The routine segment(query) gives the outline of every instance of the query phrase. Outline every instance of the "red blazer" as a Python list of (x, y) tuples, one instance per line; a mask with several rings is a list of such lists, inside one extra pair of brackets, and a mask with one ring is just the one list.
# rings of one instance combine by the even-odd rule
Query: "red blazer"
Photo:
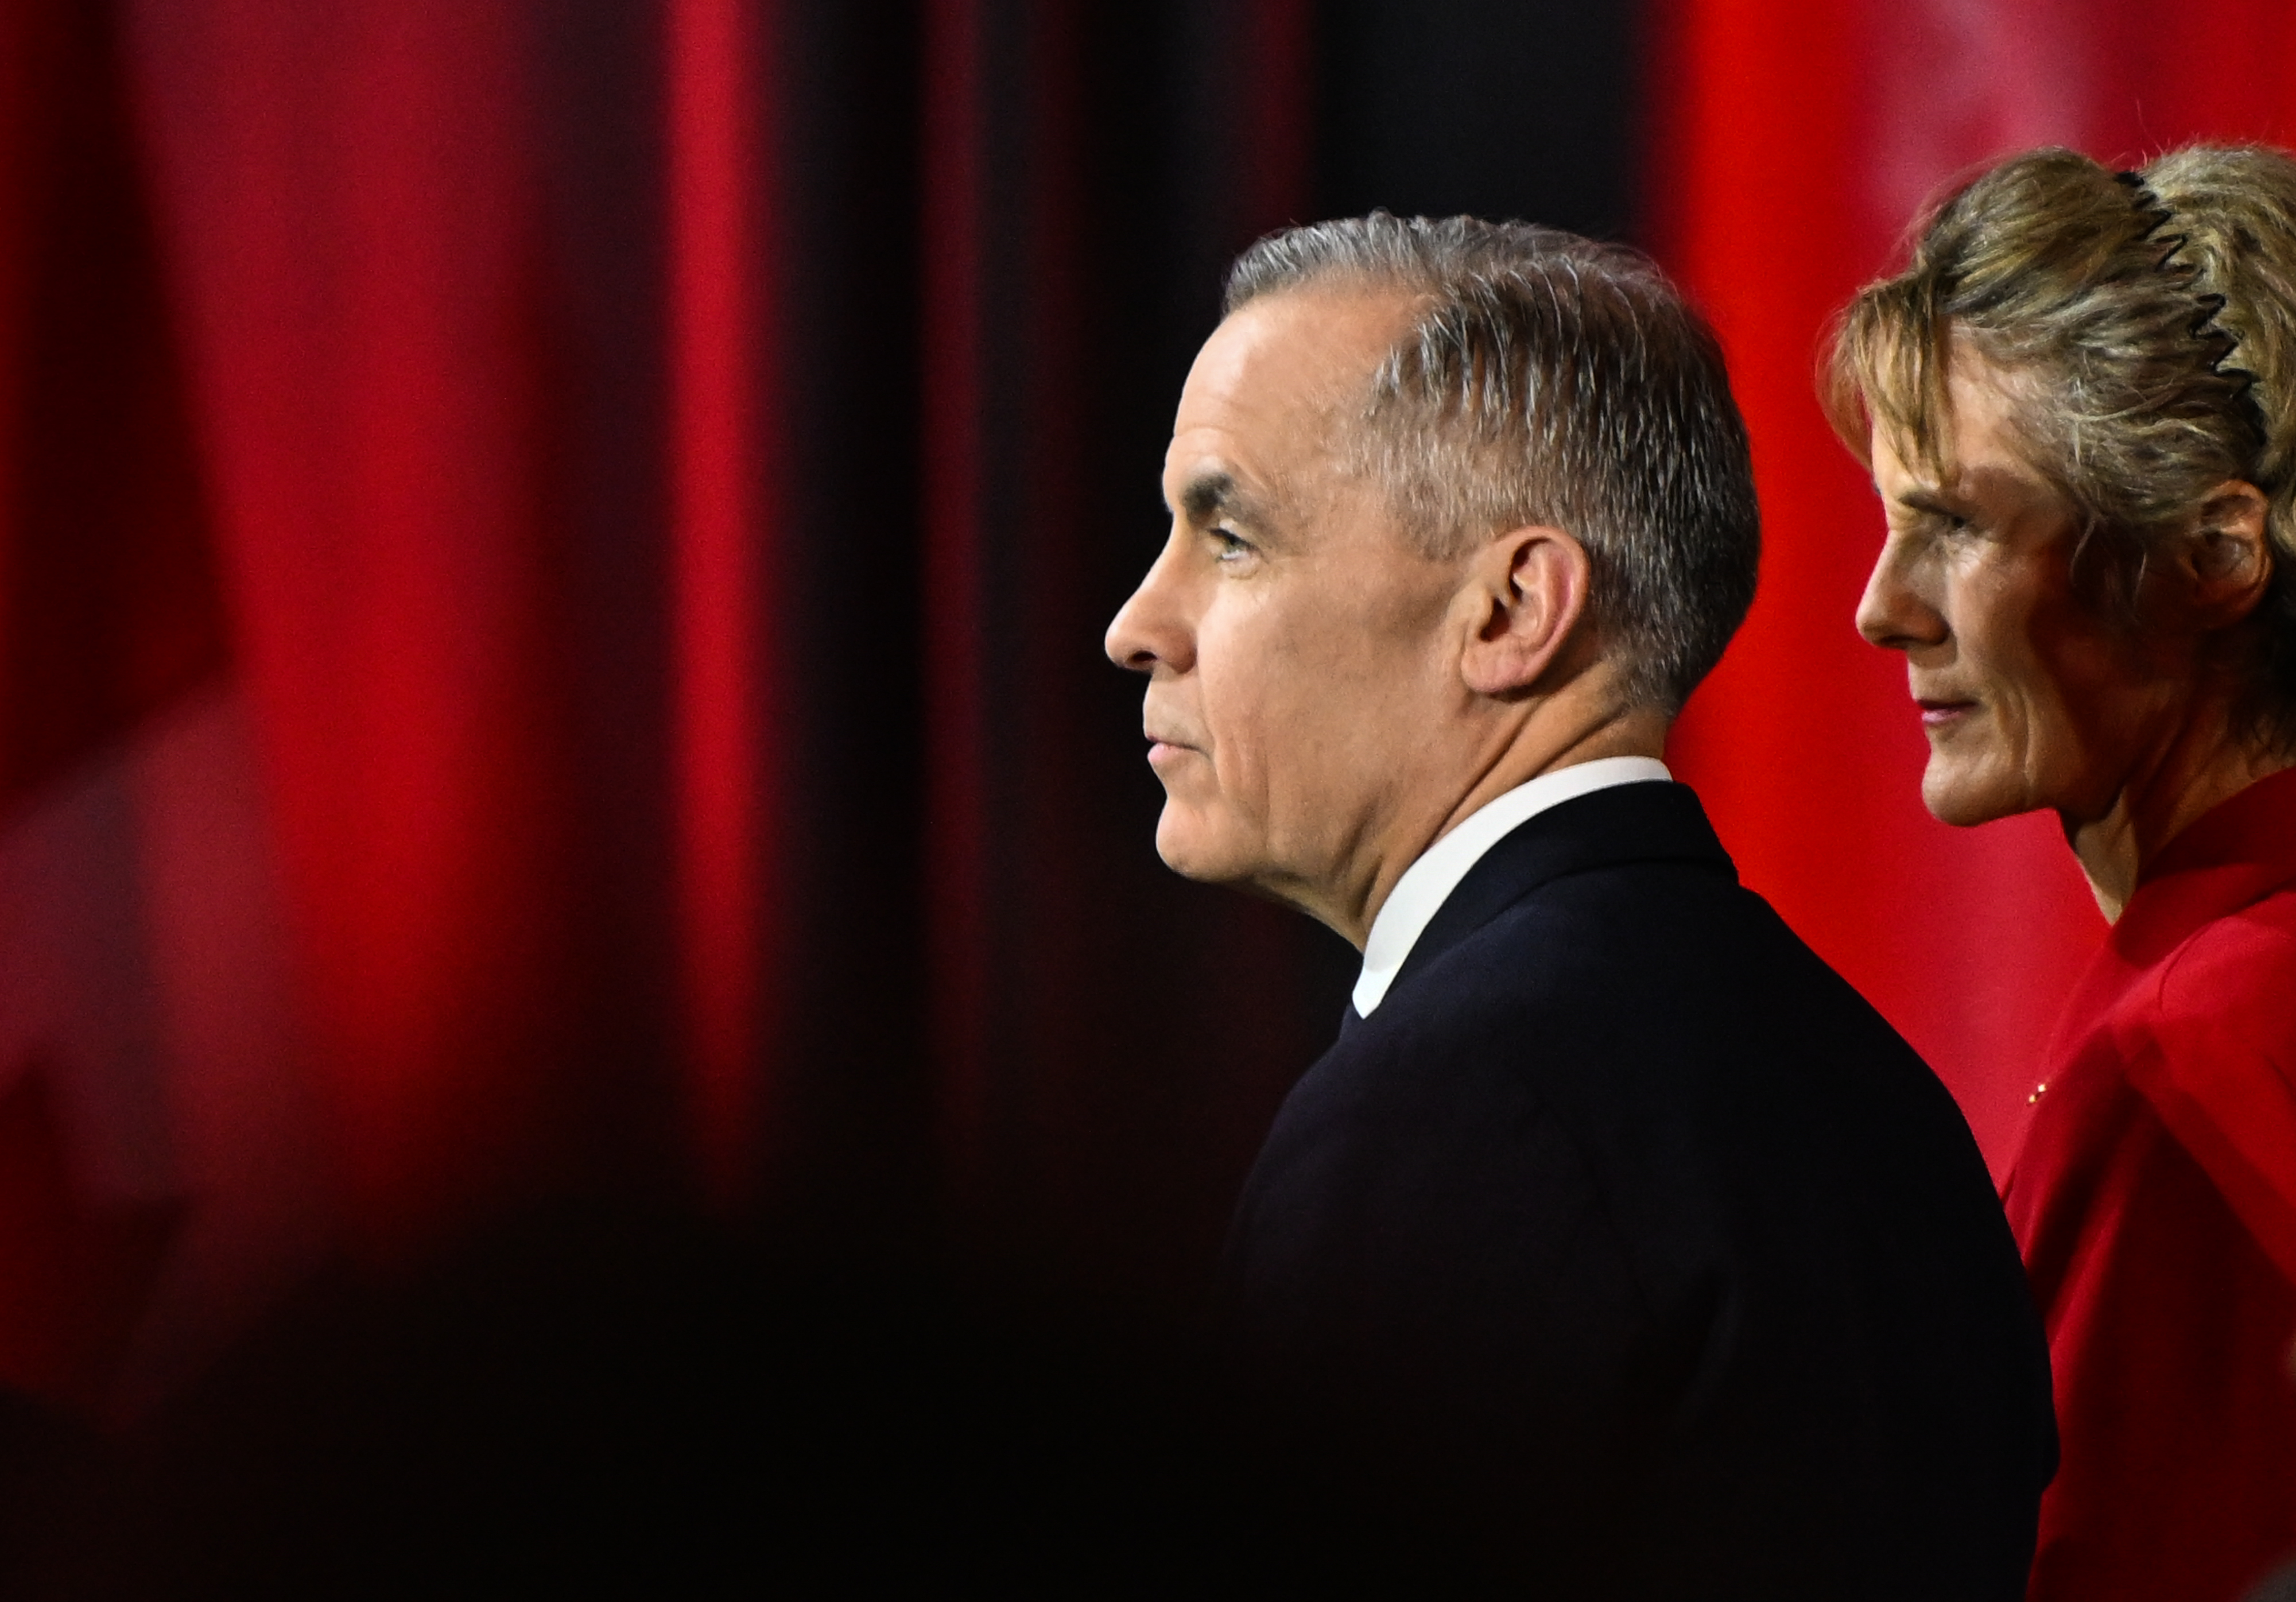
[(2067, 1009), (2004, 1198), (2047, 1328), (2062, 1443), (2062, 1466), (2042, 1504), (2032, 1602), (2234, 1602), (2275, 1563), (2296, 1556), (2296, 1389), (2288, 1363), (2296, 1332), (2296, 769), (2255, 784), (2188, 827), (2151, 867)]

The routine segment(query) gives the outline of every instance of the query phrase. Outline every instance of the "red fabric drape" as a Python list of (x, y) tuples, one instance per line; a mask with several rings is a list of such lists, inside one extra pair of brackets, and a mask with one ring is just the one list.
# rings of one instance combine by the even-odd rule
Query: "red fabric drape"
[[(1154, 456), (1226, 254), (1306, 207), (1308, 9), (1298, 0), (1119, 17), (1055, 0), (938, 0), (922, 9), (708, 0), (566, 8), (503, 0), (290, 5), (266, 0), (19, 0), (0, 8), (0, 1387), (130, 1411), (191, 1376), (317, 1263), (346, 1256), (371, 1275), (410, 1274), (495, 1220), (571, 1195), (726, 1217), (831, 1253), (984, 1252), (1168, 1290), (1200, 1271), (1269, 1105), (1326, 1028), (1308, 931), (1171, 880), (1155, 861), (1134, 685), (1099, 661), (1098, 634), (1154, 544)], [(1158, 118), (1177, 94), (1250, 108), (1174, 143)]]
[(402, 1250), (534, 1159), (525, 1138), (554, 1034), (568, 868), (562, 799), (570, 752), (554, 701), (550, 561), (552, 379), (527, 110), (512, 18), (500, 4), (455, 3), (317, 10), (226, 3), (134, 8), (125, 42), (213, 498), (235, 640), (283, 860), (351, 1220), (379, 1250)]
[(2222, 0), (2177, 8), (2039, 0), (1810, 6), (1784, 0), (1664, 0), (1653, 21), (1656, 132), (1646, 177), (1655, 243), (1719, 327), (1752, 433), (1767, 540), (1761, 590), (1751, 620), (1677, 735), (1678, 764), (1703, 793), (1747, 879), (1914, 1040), (1957, 1095), (1998, 1174), (2013, 1154), (2047, 1031), (2103, 925), (2051, 818), (2034, 817), (1958, 833), (1930, 820), (1917, 799), (1924, 749), (1898, 660), (1862, 643), (1850, 620), (1879, 537), (1879, 513), (1861, 470), (1833, 439), (1814, 401), (1813, 375), (1826, 321), (1864, 280), (1881, 275), (1924, 195), (1964, 168), (2021, 147), (2061, 142), (2123, 162), (2194, 139), (2296, 141), (2296, 98), (2287, 88), (2296, 12), (2261, 0)]
[[(1173, 1242), (1209, 1262), (1234, 1182), (1256, 1144), (1276, 1096), (1327, 1039), (1330, 1024), (1300, 1005), (1323, 937), (1277, 912), (1177, 883), (1152, 856), (1152, 817), (1161, 796), (1139, 759), (1137, 681), (1096, 665), (1102, 630), (1151, 557), (1162, 520), (1152, 488), (1185, 365), (1214, 320), (1225, 260), (1259, 234), (1305, 214), (1311, 127), (1308, 12), (1300, 0), (1265, 0), (1196, 14), (1178, 43), (1193, 78), (1148, 99), (1137, 63), (1175, 45), (1144, 12), (1128, 18), (1046, 0), (934, 0), (925, 8), (922, 160), (923, 612), (931, 1036), (947, 1204), (959, 1233), (996, 1241), (995, 1252), (1052, 1258), (1097, 1286), (1194, 1277)], [(1190, 137), (1184, 212), (1152, 251), (1143, 241), (1164, 161), (1150, 142), (1175, 93)], [(1156, 331), (1156, 361), (1127, 353), (1144, 328)]]
[(17, 5), (0, 18), (0, 1383), (88, 1405), (155, 1393), (207, 1358), (328, 1232), (331, 1198), (311, 1105), (311, 1058), (289, 953), (267, 801), (257, 776), (226, 593), (228, 580), (161, 237), (112, 19), (95, 7)]
[[(592, 974), (573, 817), (584, 760), (571, 735), (562, 544), (567, 348), (543, 234), (523, 18), (496, 4), (303, 9), (239, 3), (103, 7), (29, 0), (1, 9), (0, 169), (8, 173), (0, 267), (6, 627), (0, 687), (8, 812), (0, 827), (0, 1107), (10, 1160), (0, 1225), (0, 1385), (130, 1408), (191, 1373), (313, 1263), (335, 1251), (397, 1261), (566, 1171)], [(710, 525), (728, 449), (704, 440), (676, 476), (698, 484), (680, 538), (721, 563), (753, 525)], [(707, 661), (686, 702), (723, 696), (722, 624), (685, 630)], [(709, 859), (685, 877), (738, 906), (755, 864)], [(696, 1064), (716, 1064), (727, 984), (703, 981)], [(729, 760), (701, 735), (688, 772)], [(704, 795), (702, 836), (734, 809)]]
[(779, 452), (760, 380), (772, 367), (768, 309), (775, 297), (773, 165), (761, 160), (758, 99), (771, 10), (726, 0), (676, 0), (668, 10), (670, 412), (679, 925), (693, 1077), (692, 1126), (707, 1184), (720, 1204), (735, 1205), (748, 1194), (763, 1088), (753, 1072), (774, 1002), (773, 926), (761, 910), (775, 900), (771, 881), (775, 829), (768, 710), (779, 678), (758, 622), (772, 611), (769, 543), (761, 536), (781, 521), (774, 498)]
[[(924, 405), (934, 423), (924, 439), (925, 627), (929, 661), (955, 666), (978, 654), (983, 622), (981, 557), (986, 335), (978, 313), (986, 275), (983, 122), (987, 114), (981, 10), (966, 0), (939, 0), (925, 9), (926, 53), (939, 68), (927, 81), (923, 126), (923, 231), (931, 244), (924, 274)], [(947, 1124), (968, 1130), (981, 1114), (989, 968), (987, 878), (991, 867), (977, 848), (986, 828), (985, 756), (987, 695), (979, 676), (958, 668), (928, 675), (928, 850), (931, 862), (931, 1030), (944, 1054), (941, 1116)]]

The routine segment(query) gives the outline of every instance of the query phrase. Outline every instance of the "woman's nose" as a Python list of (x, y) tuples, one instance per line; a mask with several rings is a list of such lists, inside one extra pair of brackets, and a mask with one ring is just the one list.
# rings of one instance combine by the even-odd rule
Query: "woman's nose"
[(1913, 579), (1911, 556), (1900, 540), (1887, 539), (1865, 587), (1854, 617), (1859, 632), (1870, 643), (1881, 648), (1906, 651), (1941, 641), (1948, 631), (1942, 615), (1923, 598)]

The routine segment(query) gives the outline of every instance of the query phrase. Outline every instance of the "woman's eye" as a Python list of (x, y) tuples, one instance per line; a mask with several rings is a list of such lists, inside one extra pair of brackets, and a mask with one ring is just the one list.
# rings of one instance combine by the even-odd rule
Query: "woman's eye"
[(1980, 531), (1972, 520), (1965, 516), (1940, 512), (1928, 513), (1922, 521), (1923, 531), (1931, 538), (1950, 541), (1965, 538)]

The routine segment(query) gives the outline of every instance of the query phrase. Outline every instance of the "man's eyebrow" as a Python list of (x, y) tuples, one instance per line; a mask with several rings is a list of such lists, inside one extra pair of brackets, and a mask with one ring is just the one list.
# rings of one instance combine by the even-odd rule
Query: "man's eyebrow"
[(1248, 525), (1259, 526), (1264, 522), (1264, 514), (1231, 473), (1224, 472), (1211, 472), (1197, 475), (1187, 481), (1178, 497), (1178, 509), (1190, 522), (1205, 525), (1223, 514)]

